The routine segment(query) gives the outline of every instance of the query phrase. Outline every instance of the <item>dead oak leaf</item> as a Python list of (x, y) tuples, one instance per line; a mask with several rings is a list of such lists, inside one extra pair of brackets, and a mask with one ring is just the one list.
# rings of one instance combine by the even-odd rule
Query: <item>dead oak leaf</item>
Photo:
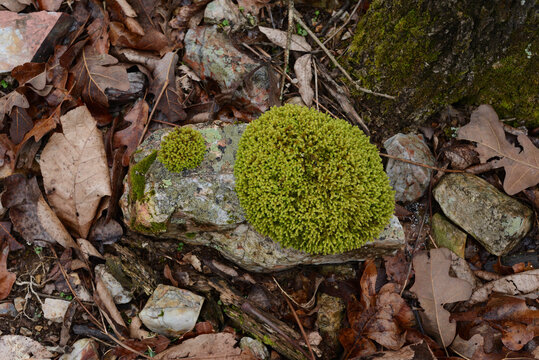
[(149, 106), (144, 99), (139, 99), (128, 112), (123, 119), (130, 124), (128, 127), (115, 133), (113, 140), (113, 147), (117, 148), (121, 146), (126, 146), (126, 150), (123, 154), (122, 159), (122, 166), (128, 166), (130, 158), (134, 151), (135, 151), (144, 130), (145, 125), (148, 120)]
[(0, 125), (3, 120), (5, 115), (7, 114), (9, 115), (14, 107), (25, 108), (29, 108), (29, 102), (24, 95), (16, 91), (12, 91), (12, 92), (0, 98)]
[(67, 227), (75, 232), (79, 237), (86, 238), (102, 197), (111, 195), (111, 191), (109, 175), (104, 145), (101, 133), (97, 128), (95, 120), (85, 106), (81, 106), (70, 111), (60, 118), (64, 133), (54, 133), (50, 138), (42, 153), (40, 165), (43, 177), (44, 186), (51, 206)]
[(2, 204), (9, 209), (9, 214), (15, 230), (29, 243), (44, 246), (48, 244), (58, 243), (67, 248), (76, 246), (73, 240), (56, 215), (49, 206), (43, 197), (36, 180), (36, 178), (28, 179), (22, 174), (15, 174), (5, 179), (6, 190), (2, 196)]
[(11, 291), (13, 285), (16, 279), (16, 274), (12, 273), (7, 270), (7, 259), (10, 249), (9, 244), (5, 243), (1, 245), (0, 262), (0, 301), (8, 297)]
[(472, 113), (470, 123), (460, 129), (457, 138), (476, 142), (481, 163), (485, 163), (494, 158), (491, 162), (495, 168), (504, 167), (506, 174), (503, 186), (506, 193), (512, 195), (539, 183), (539, 150), (531, 141), (527, 136), (521, 134), (516, 137), (523, 150), (521, 150), (506, 139), (502, 124), (493, 108), (489, 105), (481, 105)]
[(414, 256), (413, 261), (413, 266), (415, 273), (415, 282), (413, 286), (410, 290), (416, 294), (424, 311), (421, 315), (426, 332), (437, 339), (443, 347), (449, 346), (455, 337), (456, 333), (456, 322), (450, 322), (450, 313), (444, 309), (443, 305), (449, 303), (468, 300), (472, 292), (472, 286), (467, 281), (449, 276), (449, 268), (451, 264), (451, 251), (445, 248), (433, 249), (435, 250), (421, 252)]
[(108, 100), (105, 91), (108, 87), (123, 91), (129, 90), (129, 81), (127, 73), (124, 67), (116, 65), (119, 61), (112, 56), (107, 54), (94, 54), (85, 47), (82, 51), (80, 59), (71, 72), (73, 76), (74, 86), (71, 94), (75, 97), (80, 95), (87, 106), (93, 109), (100, 110), (106, 110), (108, 107)]

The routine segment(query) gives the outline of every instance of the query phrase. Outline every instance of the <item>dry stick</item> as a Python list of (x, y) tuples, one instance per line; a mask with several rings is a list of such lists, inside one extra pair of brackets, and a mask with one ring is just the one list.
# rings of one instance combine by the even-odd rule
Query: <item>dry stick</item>
[(392, 155), (381, 153), (380, 152), (380, 156), (386, 157), (389, 158), (396, 160), (414, 165), (431, 169), (443, 172), (456, 173), (465, 173), (468, 171), (461, 170), (447, 169), (436, 167), (406, 159), (397, 157)]
[(152, 118), (155, 112), (163, 94), (169, 83), (169, 82), (168, 78), (164, 83), (162, 88), (151, 112), (140, 138), (138, 142), (138, 145), (140, 145), (147, 131)]
[(356, 5), (343, 25), (330, 36), (323, 42), (324, 45), (328, 42), (336, 35), (341, 31), (343, 30), (345, 26), (349, 23), (355, 13), (358, 9), (361, 4), (362, 4), (363, 0), (360, 0)]
[[(289, 58), (290, 48), (292, 36), (294, 17), (294, 0), (288, 0), (288, 20), (287, 37), (287, 41), (285, 49), (285, 55), (283, 69), (283, 73), (286, 74), (289, 63)], [(281, 81), (280, 94), (279, 100), (282, 101), (283, 99), (284, 88), (286, 77), (287, 76), (283, 76)]]
[(354, 81), (348, 73), (340, 64), (326, 47), (302, 20), (296, 10), (294, 10), (293, 14), (294, 19), (302, 26), (318, 45), (326, 54), (334, 64), (345, 76), (351, 83), (353, 83), (358, 90), (366, 93), (390, 99), (395, 99), (395, 97), (390, 95), (385, 94), (376, 92), (362, 87)]
[(316, 358), (313, 351), (307, 336), (301, 323), (297, 315), (293, 306), (288, 298), (288, 294), (282, 289), (276, 279), (273, 277), (274, 282), (275, 282), (281, 291), (284, 297), (284, 298), (288, 305), (299, 327), (305, 342), (309, 350), (311, 357), (312, 360), (315, 360)]
[(65, 280), (67, 285), (71, 292), (74, 298), (77, 302), (84, 310), (89, 316), (93, 324), (99, 327), (100, 331), (109, 336), (110, 339), (118, 345), (146, 359), (152, 359), (144, 354), (126, 345), (119, 340), (107, 333), (105, 326), (100, 324), (100, 323), (86, 307), (77, 295), (71, 285), (67, 274), (65, 270), (58, 257), (56, 252), (51, 245), (50, 248), (58, 263), (59, 268)]

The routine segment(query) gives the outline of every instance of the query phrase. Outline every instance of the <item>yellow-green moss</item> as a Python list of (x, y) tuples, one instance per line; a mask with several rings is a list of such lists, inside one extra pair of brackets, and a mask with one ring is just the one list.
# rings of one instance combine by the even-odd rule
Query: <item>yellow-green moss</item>
[(206, 150), (205, 141), (200, 132), (188, 127), (176, 128), (165, 137), (161, 144), (157, 159), (170, 171), (175, 172), (180, 172), (186, 169), (193, 169), (200, 165), (203, 159)]
[(240, 141), (234, 168), (238, 198), (248, 220), (256, 230), (287, 247), (291, 247), (315, 254), (337, 253), (359, 248), (366, 242), (374, 240), (388, 223), (394, 208), (394, 195), (382, 165), (377, 149), (359, 129), (344, 121), (305, 107), (293, 105), (286, 105), (282, 107), (274, 107), (248, 125)]
[(135, 223), (133, 219), (131, 226), (131, 228), (135, 231), (143, 233), (160, 234), (158, 233), (166, 232), (167, 228), (167, 224), (166, 223), (156, 222), (151, 222), (149, 227), (143, 225), (139, 223)]
[(137, 163), (131, 166), (129, 175), (131, 192), (134, 201), (139, 201), (144, 197), (145, 185), (145, 176), (150, 167), (156, 159), (157, 155), (157, 151), (155, 151)]

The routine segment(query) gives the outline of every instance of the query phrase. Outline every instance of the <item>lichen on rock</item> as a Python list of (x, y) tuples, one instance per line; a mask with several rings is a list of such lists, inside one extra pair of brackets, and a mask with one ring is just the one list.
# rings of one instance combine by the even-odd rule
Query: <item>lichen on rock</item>
[(423, 124), (428, 117), (452, 103), (492, 104), (500, 116), (515, 118), (521, 123), (530, 126), (537, 126), (539, 122), (539, 77), (530, 75), (539, 72), (539, 16), (539, 3), (532, 1), (519, 1), (509, 2), (498, 0), (490, 3), (459, 0), (452, 2), (428, 0), (374, 0), (367, 13), (360, 20), (345, 64), (362, 86), (381, 92), (397, 96), (397, 100), (390, 100), (365, 94), (356, 93), (372, 112), (370, 118), (372, 127), (392, 124), (391, 129), (413, 127)]

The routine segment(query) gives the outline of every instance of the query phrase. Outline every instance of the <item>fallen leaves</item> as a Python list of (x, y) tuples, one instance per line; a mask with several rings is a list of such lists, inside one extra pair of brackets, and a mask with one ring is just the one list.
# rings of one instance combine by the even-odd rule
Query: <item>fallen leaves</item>
[(75, 243), (60, 221), (44, 199), (35, 178), (27, 179), (23, 174), (15, 174), (5, 179), (6, 190), (2, 196), (2, 204), (9, 209), (9, 215), (12, 221), (14, 228), (27, 242), (42, 246), (58, 243), (64, 247), (76, 247)]
[(522, 149), (510, 143), (506, 138), (502, 123), (500, 122), (496, 113), (490, 105), (481, 105), (472, 113), (470, 123), (460, 129), (457, 138), (476, 142), (481, 164), (490, 161), (495, 168), (504, 167), (506, 174), (503, 185), (506, 193), (512, 195), (539, 183), (539, 150), (531, 141), (528, 137), (522, 134), (517, 135), (517, 139)]
[(421, 315), (426, 332), (437, 339), (443, 347), (449, 346), (455, 337), (456, 333), (456, 322), (450, 322), (450, 313), (442, 306), (445, 304), (468, 300), (472, 291), (471, 285), (466, 281), (449, 276), (449, 269), (451, 262), (451, 254), (450, 250), (444, 248), (440, 248), (425, 252), (421, 252), (414, 256), (413, 261), (413, 265), (415, 273), (415, 282), (413, 286), (410, 290), (417, 294), (420, 304), (424, 311)]
[(60, 118), (64, 133), (54, 133), (50, 138), (41, 155), (41, 168), (45, 190), (51, 206), (67, 227), (76, 233), (78, 237), (86, 238), (102, 197), (109, 196), (111, 192), (109, 174), (101, 131), (97, 129), (95, 121), (85, 105), (69, 111)]
[[(271, 28), (259, 26), (259, 30), (268, 37), (268, 39), (276, 45), (282, 48), (286, 48), (287, 44), (287, 32), (280, 30)], [(290, 50), (294, 51), (309, 52), (312, 50), (311, 46), (307, 42), (305, 38), (301, 36), (293, 34), (291, 38), (290, 46)]]
[(294, 71), (296, 75), (298, 82), (297, 86), (298, 86), (301, 97), (306, 106), (310, 107), (312, 104), (314, 96), (314, 92), (311, 86), (312, 75), (312, 60), (310, 54), (305, 54), (296, 60), (294, 67)]
[(10, 248), (7, 242), (0, 242), (0, 252), (1, 250), (0, 257), (0, 301), (8, 297), (11, 291), (13, 285), (16, 279), (16, 274), (12, 273), (7, 270), (7, 259), (10, 249)]
[(45, 360), (53, 358), (54, 355), (48, 351), (45, 347), (38, 342), (28, 337), (17, 335), (5, 335), (0, 337), (0, 352), (5, 359), (36, 359)]
[(500, 279), (492, 281), (477, 289), (472, 295), (469, 303), (474, 304), (488, 300), (492, 293), (500, 293), (510, 295), (524, 295), (539, 291), (539, 269), (522, 272), (504, 277)]
[(129, 123), (128, 127), (115, 133), (113, 141), (113, 147), (117, 148), (124, 145), (126, 148), (122, 158), (122, 166), (128, 166), (130, 158), (138, 145), (148, 119), (149, 104), (143, 99), (139, 99), (127, 113), (124, 117), (124, 120)]

